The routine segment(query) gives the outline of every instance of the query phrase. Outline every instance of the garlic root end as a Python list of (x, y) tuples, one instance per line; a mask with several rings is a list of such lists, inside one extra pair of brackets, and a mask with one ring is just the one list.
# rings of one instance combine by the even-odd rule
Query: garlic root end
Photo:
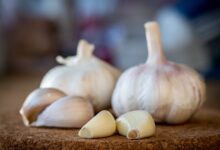
[(139, 131), (137, 130), (133, 130), (135, 129), (128, 131), (127, 136), (128, 139), (138, 139), (139, 137)]

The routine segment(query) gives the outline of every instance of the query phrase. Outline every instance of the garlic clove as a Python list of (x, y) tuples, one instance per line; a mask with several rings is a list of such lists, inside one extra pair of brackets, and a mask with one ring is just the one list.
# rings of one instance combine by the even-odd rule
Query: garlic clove
[(116, 124), (115, 120), (113, 116), (109, 111), (104, 110), (100, 112), (88, 122), (82, 127), (78, 133), (79, 136), (85, 138), (98, 138), (110, 136), (114, 134), (116, 130)]
[(26, 99), (22, 106), (20, 110), (20, 113), (22, 117), (23, 121), (26, 126), (28, 126), (34, 121), (35, 121), (39, 113), (40, 113), (49, 105), (58, 99), (62, 97), (67, 96), (63, 92), (57, 89), (51, 88), (40, 88), (35, 90), (26, 98)]
[(87, 100), (81, 97), (71, 96), (66, 96), (56, 101), (50, 105), (38, 116), (36, 121), (31, 124), (31, 126), (39, 126), (56, 127), (75, 128), (80, 128), (94, 116), (94, 111), (91, 103)]
[(149, 137), (155, 134), (155, 123), (152, 117), (148, 112), (141, 110), (138, 110), (134, 111), (128, 112), (120, 116), (116, 121), (117, 130), (121, 135), (125, 136), (129, 139), (138, 139), (142, 138)]

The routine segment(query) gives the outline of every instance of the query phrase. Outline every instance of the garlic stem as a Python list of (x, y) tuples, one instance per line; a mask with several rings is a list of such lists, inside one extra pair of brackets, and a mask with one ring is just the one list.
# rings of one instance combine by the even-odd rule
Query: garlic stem
[(149, 22), (144, 24), (146, 37), (147, 39), (148, 52), (148, 56), (147, 63), (150, 64), (164, 64), (166, 61), (166, 59), (163, 52), (160, 38), (160, 34), (159, 25), (155, 22)]
[(92, 44), (91, 44), (85, 40), (80, 40), (77, 48), (77, 57), (80, 58), (86, 58), (90, 57), (93, 53), (94, 49), (94, 45)]
[(74, 62), (80, 62), (80, 61), (84, 59), (82, 58), (88, 58), (92, 56), (93, 54), (94, 49), (94, 45), (92, 44), (91, 44), (85, 40), (80, 40), (77, 48), (77, 55), (76, 60), (74, 56), (71, 56), (64, 58), (61, 56), (57, 56), (56, 59), (57, 62), (64, 65), (68, 65), (70, 66), (74, 64), (76, 63)]

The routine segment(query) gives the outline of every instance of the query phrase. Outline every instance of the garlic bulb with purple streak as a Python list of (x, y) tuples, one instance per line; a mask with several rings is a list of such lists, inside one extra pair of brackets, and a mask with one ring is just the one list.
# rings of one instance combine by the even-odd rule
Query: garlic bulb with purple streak
[(182, 123), (188, 120), (198, 109), (202, 105), (205, 100), (205, 83), (196, 71), (184, 65), (168, 61), (164, 56), (161, 44), (160, 38), (159, 25), (155, 22), (149, 22), (144, 25), (147, 39), (148, 49), (148, 58), (145, 64), (138, 65), (127, 70), (121, 75), (116, 85), (116, 87), (113, 93), (112, 104), (113, 109), (116, 115), (119, 116), (129, 111), (135, 110), (139, 110), (139, 109), (148, 111), (153, 117), (156, 122), (164, 122), (174, 124)]

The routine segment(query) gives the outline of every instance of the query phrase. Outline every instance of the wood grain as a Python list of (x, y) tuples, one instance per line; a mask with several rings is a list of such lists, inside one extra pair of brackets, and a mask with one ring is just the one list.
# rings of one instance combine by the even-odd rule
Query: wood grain
[(24, 126), (20, 117), (17, 111), (13, 111), (2, 113), (0, 115), (0, 149), (37, 149), (41, 150), (46, 149), (88, 149), (92, 150), (99, 149), (120, 149), (124, 150), (129, 149), (133, 150), (146, 149), (210, 149), (220, 149), (220, 112), (211, 110), (200, 110), (190, 121), (184, 124), (180, 125), (171, 125), (161, 124), (157, 125), (156, 133), (153, 137), (147, 138), (140, 140), (129, 140), (122, 136), (116, 134), (110, 137), (97, 139), (83, 139), (77, 136), (78, 129), (67, 129), (45, 128), (29, 128)]

